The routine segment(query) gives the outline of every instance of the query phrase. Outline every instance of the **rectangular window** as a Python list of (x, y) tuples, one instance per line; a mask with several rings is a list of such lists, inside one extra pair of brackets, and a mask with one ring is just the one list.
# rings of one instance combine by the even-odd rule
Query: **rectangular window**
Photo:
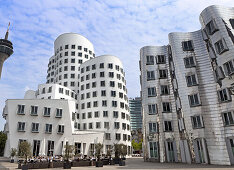
[(87, 127), (86, 123), (83, 123), (83, 130), (86, 130), (87, 128)]
[(169, 95), (169, 86), (167, 85), (161, 85), (160, 87), (161, 91), (161, 95)]
[(127, 135), (125, 134), (123, 134), (123, 141), (126, 141), (127, 139)]
[(186, 76), (187, 85), (188, 87), (193, 86), (199, 85), (198, 84), (196, 80), (196, 75), (194, 74), (192, 75)]
[(18, 122), (18, 126), (17, 130), (20, 132), (24, 132), (25, 130), (25, 122)]
[(59, 88), (59, 93), (63, 94), (63, 88)]
[(126, 118), (124, 117), (126, 117), (124, 112), (121, 112), (121, 118), (124, 119)]
[(164, 121), (164, 130), (165, 132), (169, 132), (173, 131), (172, 124), (172, 122), (170, 121)]
[(92, 66), (92, 70), (95, 70), (96, 69), (96, 65), (94, 63)]
[(109, 122), (104, 122), (104, 127), (105, 129), (109, 129)]
[(102, 128), (101, 127), (101, 122), (96, 122), (96, 129)]
[(169, 102), (163, 102), (162, 104), (163, 108), (163, 112), (171, 112), (171, 103)]
[(82, 113), (82, 119), (86, 119), (86, 113)]
[(94, 101), (93, 103), (93, 107), (98, 107), (98, 101)]
[(115, 82), (114, 81), (110, 81), (110, 87), (115, 87)]
[(199, 94), (191, 94), (193, 95), (188, 95), (189, 101), (191, 107), (200, 105), (201, 103), (200, 104)]
[(111, 91), (111, 97), (116, 97), (116, 91)]
[(195, 129), (204, 127), (203, 124), (202, 116), (200, 115), (196, 115), (198, 116), (192, 116), (191, 119), (193, 128)]
[(109, 72), (109, 76), (110, 78), (114, 78), (114, 72)]
[(219, 89), (218, 94), (219, 100), (220, 102), (224, 102), (231, 101), (231, 97), (227, 88), (224, 89), (220, 90)]
[(218, 32), (218, 29), (214, 19), (210, 21), (206, 26), (206, 30), (209, 35), (211, 35), (215, 33), (217, 30)]
[(107, 140), (111, 140), (111, 134), (109, 133), (105, 133), (105, 139)]
[(234, 125), (234, 121), (233, 117), (234, 119), (233, 111), (229, 111), (229, 112), (222, 113), (222, 115), (224, 123), (225, 126)]
[(51, 108), (45, 107), (44, 108), (44, 116), (50, 116), (50, 114)]
[(18, 114), (26, 114), (24, 113), (25, 107), (25, 105), (18, 105), (17, 115)]
[(93, 123), (89, 123), (89, 129), (93, 129)]
[(88, 118), (92, 118), (92, 112), (88, 112)]
[(100, 68), (104, 68), (104, 63), (100, 63), (99, 69)]
[(62, 116), (62, 111), (64, 110), (57, 108), (56, 111), (56, 116), (57, 118), (61, 118)]
[(96, 111), (94, 113), (95, 118), (98, 118), (99, 117), (99, 113), (100, 112)]
[(93, 93), (93, 97), (97, 97), (97, 91), (94, 91)]
[(101, 90), (101, 96), (106, 96), (106, 91), (105, 90)]
[(224, 68), (226, 75), (230, 76), (230, 75), (234, 74), (234, 69), (232, 60), (229, 61), (225, 63), (224, 64)]
[(148, 97), (155, 97), (156, 95), (156, 88), (155, 87), (151, 87), (149, 88), (148, 89)]
[(146, 56), (146, 65), (154, 65), (154, 56)]
[(113, 69), (113, 64), (112, 63), (108, 63), (108, 68)]
[(194, 50), (192, 40), (188, 40), (190, 41), (183, 41), (182, 44), (183, 51), (193, 51)]
[(100, 72), (100, 77), (105, 77), (105, 72)]
[(126, 128), (126, 123), (122, 123), (122, 129), (125, 130)]
[(52, 124), (46, 124), (45, 133), (52, 133)]
[(120, 133), (116, 133), (116, 140), (121, 140), (121, 134)]
[(156, 104), (149, 104), (148, 107), (148, 113), (151, 115), (153, 115), (157, 113), (157, 108)]
[(105, 87), (105, 81), (101, 81), (100, 84), (101, 87)]
[(39, 132), (39, 123), (32, 123), (32, 132), (36, 133)]
[(117, 101), (112, 101), (112, 107), (117, 107)]
[(149, 131), (150, 133), (155, 132), (157, 132), (157, 123), (149, 123)]
[(108, 117), (108, 111), (103, 111), (103, 117)]
[(31, 106), (31, 115), (38, 115), (38, 106)]
[(166, 79), (167, 77), (167, 70), (159, 70), (159, 78), (162, 79)]
[(63, 134), (64, 132), (64, 125), (58, 125), (58, 132), (59, 134)]
[(217, 53), (220, 54), (225, 53), (223, 52), (228, 51), (228, 48), (224, 39), (222, 39), (218, 41), (215, 43), (215, 48)]
[(165, 64), (166, 63), (166, 59), (165, 55), (157, 55), (157, 64)]
[(154, 71), (147, 71), (147, 81), (154, 80), (155, 80), (155, 76)]
[(118, 118), (118, 111), (113, 111), (113, 116), (114, 118)]
[(119, 122), (114, 122), (114, 127), (115, 129), (119, 129), (119, 125), (120, 127)]
[(96, 78), (96, 73), (92, 73), (92, 79)]
[(192, 56), (188, 56), (190, 57), (186, 57), (185, 56), (184, 61), (185, 68), (190, 68), (196, 66), (195, 64), (194, 57)]

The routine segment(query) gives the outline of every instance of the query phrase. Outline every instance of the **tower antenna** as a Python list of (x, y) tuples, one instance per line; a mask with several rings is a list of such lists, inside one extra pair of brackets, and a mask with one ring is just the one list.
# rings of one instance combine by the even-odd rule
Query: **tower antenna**
[(9, 39), (8, 38), (9, 32), (10, 22), (9, 22), (6, 34), (5, 35), (5, 40)]

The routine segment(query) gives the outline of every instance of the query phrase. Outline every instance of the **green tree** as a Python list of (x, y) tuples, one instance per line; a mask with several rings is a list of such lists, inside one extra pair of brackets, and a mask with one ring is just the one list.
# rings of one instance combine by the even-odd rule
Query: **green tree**
[(29, 142), (25, 141), (24, 141), (20, 143), (18, 147), (18, 156), (24, 157), (25, 159), (25, 164), (27, 161), (28, 157), (32, 155), (31, 150), (31, 144)]
[(65, 147), (64, 145), (65, 151), (64, 157), (67, 162), (73, 155), (74, 146), (72, 145), (70, 145), (66, 143)]
[(132, 140), (132, 146), (135, 151), (141, 151), (142, 149), (142, 144), (143, 140), (142, 140), (138, 143), (134, 141), (136, 140)]
[(4, 132), (0, 131), (0, 156), (3, 156), (4, 152), (5, 145), (7, 138), (7, 136)]
[(103, 145), (104, 144), (98, 143), (96, 144), (95, 145), (95, 155), (98, 159), (99, 162), (101, 154), (102, 153)]

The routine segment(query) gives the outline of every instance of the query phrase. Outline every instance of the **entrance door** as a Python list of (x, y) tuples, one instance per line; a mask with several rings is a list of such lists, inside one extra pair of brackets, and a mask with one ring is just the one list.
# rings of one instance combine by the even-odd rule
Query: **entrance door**
[(165, 142), (166, 151), (167, 161), (168, 162), (178, 162), (177, 156), (177, 152), (176, 145), (175, 141), (169, 141), (171, 140)]
[(157, 142), (149, 142), (150, 156), (150, 158), (153, 158), (158, 159), (158, 147)]
[(52, 141), (48, 140), (48, 147), (46, 148), (48, 148), (47, 152), (47, 156), (53, 156), (54, 154), (54, 141)]
[(75, 143), (75, 154), (77, 154), (81, 153), (81, 143)]
[(191, 156), (190, 151), (187, 140), (180, 140), (180, 147), (181, 159), (183, 163), (191, 163)]
[(208, 161), (208, 157), (206, 143), (204, 138), (198, 138), (193, 141), (195, 155), (196, 163), (209, 163)]
[(38, 156), (39, 155), (40, 147), (40, 140), (34, 140), (33, 143), (33, 156)]

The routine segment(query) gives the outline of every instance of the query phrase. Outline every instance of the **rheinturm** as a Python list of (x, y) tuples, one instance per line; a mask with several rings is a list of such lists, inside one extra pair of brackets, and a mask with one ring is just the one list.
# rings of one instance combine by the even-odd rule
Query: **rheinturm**
[(7, 31), (5, 35), (5, 38), (4, 39), (0, 39), (0, 79), (1, 77), (2, 69), (4, 61), (13, 54), (13, 44), (8, 40), (9, 30), (10, 23), (9, 23)]

